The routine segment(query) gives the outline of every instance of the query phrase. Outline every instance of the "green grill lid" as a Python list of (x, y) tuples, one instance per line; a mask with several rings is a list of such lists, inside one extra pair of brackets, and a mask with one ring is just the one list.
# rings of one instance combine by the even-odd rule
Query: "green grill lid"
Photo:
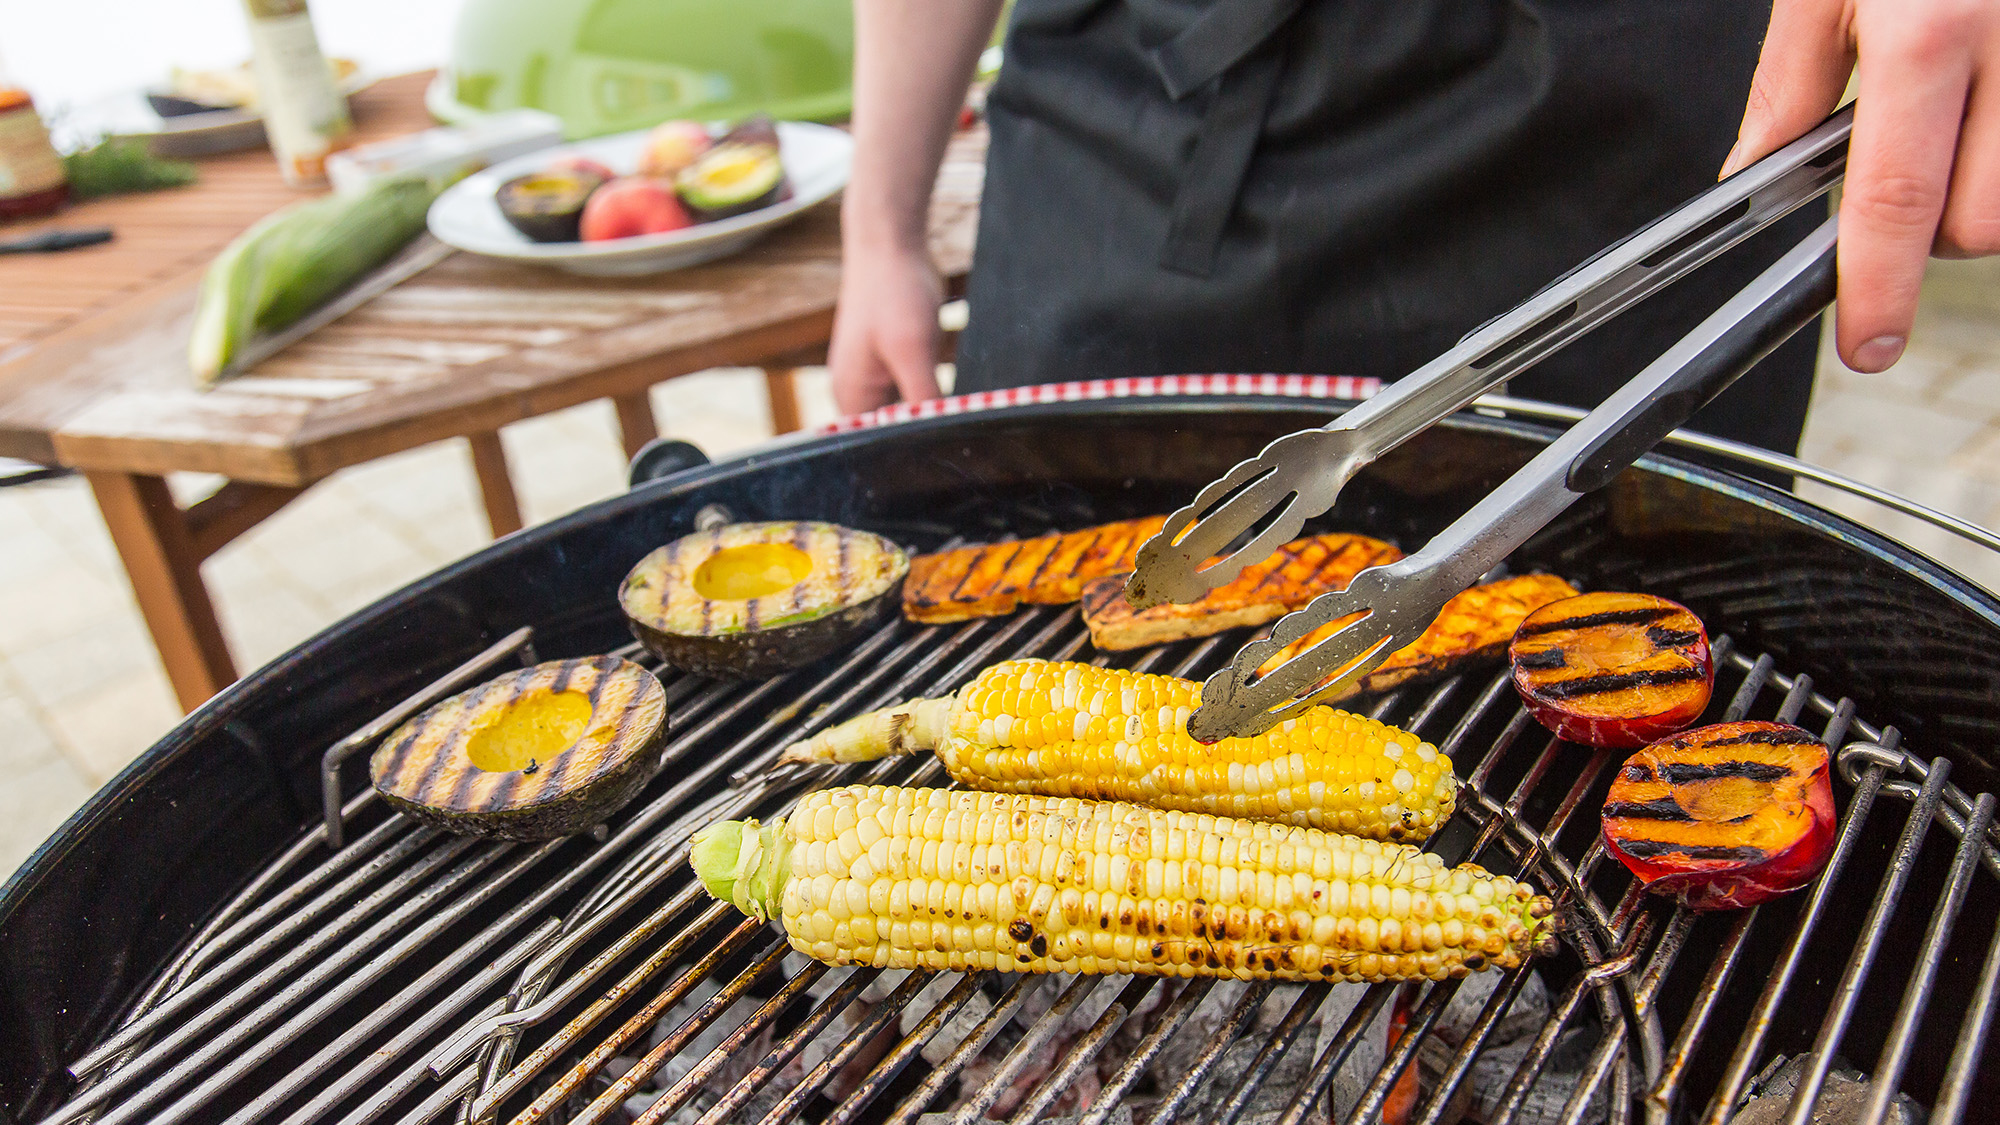
[(646, 128), (667, 119), (732, 120), (760, 111), (779, 119), (822, 120), (845, 117), (851, 109), (852, 29), (849, 0), (473, 0), (466, 0), (456, 27), (450, 63), (429, 91), (428, 106), (442, 120), (455, 123), (483, 113), (521, 107), (542, 109), (560, 116), (570, 139)]

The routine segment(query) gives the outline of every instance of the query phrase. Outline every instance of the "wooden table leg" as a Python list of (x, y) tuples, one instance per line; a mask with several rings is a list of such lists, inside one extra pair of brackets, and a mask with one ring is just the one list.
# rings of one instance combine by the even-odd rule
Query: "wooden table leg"
[(644, 445), (659, 435), (648, 390), (642, 390), (634, 394), (612, 397), (626, 457), (629, 462)]
[(186, 515), (174, 501), (162, 477), (89, 470), (86, 475), (180, 705), (189, 711), (238, 678), (199, 569), (202, 555), (187, 524)]
[(801, 428), (801, 419), (794, 378), (797, 369), (793, 367), (765, 367), (764, 372), (774, 435), (793, 432)]
[(475, 472), (492, 534), (495, 539), (519, 530), (523, 527), (518, 501), (511, 482), (505, 453), (497, 431), (467, 435)]

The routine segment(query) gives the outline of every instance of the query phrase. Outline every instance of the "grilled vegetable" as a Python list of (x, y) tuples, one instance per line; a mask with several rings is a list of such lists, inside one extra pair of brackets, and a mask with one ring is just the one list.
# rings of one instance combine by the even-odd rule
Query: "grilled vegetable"
[(1450, 816), (1457, 784), (1449, 760), (1414, 735), (1361, 716), (1317, 707), (1264, 733), (1203, 745), (1185, 733), (1187, 717), (1199, 702), (1201, 685), (1188, 680), (1073, 663), (1018, 659), (989, 668), (952, 696), (911, 702), (849, 720), (788, 749), (782, 760), (798, 762), (850, 762), (933, 749), (958, 783), (987, 790), (1129, 800), (1157, 807), (1259, 818), (1383, 839), (1423, 840)]
[(548, 839), (590, 829), (628, 802), (652, 775), (666, 716), (665, 694), (657, 679), (642, 666), (611, 656), (545, 663), (498, 678), (437, 703), (393, 732), (371, 756), (373, 785), (391, 806), (457, 834), (524, 840)]
[(893, 968), (1214, 976), (1248, 979), (1372, 981), (1455, 977), (1487, 967), (1510, 968), (1553, 944), (1552, 903), (1527, 885), (1468, 864), (1453, 868), (1417, 849), (1295, 827), (1107, 802), (970, 791), (858, 786), (811, 793), (788, 815), (769, 822), (723, 820), (696, 833), (690, 862), (708, 891), (757, 919), (781, 919), (793, 948), (825, 962)]
[[(1432, 625), (1414, 642), (1390, 655), (1378, 668), (1338, 694), (1320, 701), (1329, 702), (1444, 678), (1480, 662), (1502, 658), (1519, 624), (1534, 610), (1555, 601), (1576, 596), (1578, 591), (1565, 581), (1552, 575), (1534, 574), (1507, 578), (1466, 590), (1447, 602)], [(1280, 650), (1259, 668), (1265, 674), (1349, 624), (1359, 615), (1347, 615), (1315, 629)]]
[(538, 242), (578, 241), (580, 222), (587, 200), (606, 181), (586, 172), (570, 170), (546, 170), (516, 177), (505, 182), (496, 190), (495, 201), (507, 221), (529, 239)]
[(687, 206), (708, 220), (753, 211), (777, 201), (786, 185), (785, 173), (778, 144), (726, 140), (701, 153), (675, 176), (674, 186)]
[(443, 184), (428, 179), (409, 177), (380, 180), (356, 195), (329, 195), (289, 206), (259, 221), (227, 246), (210, 265), (199, 287), (189, 347), (189, 365), (199, 381), (213, 384), (252, 337), (284, 329), (398, 252), (424, 229), (426, 211)]
[(1704, 910), (1745, 908), (1803, 887), (1824, 866), (1833, 845), (1837, 819), (1831, 790), (1828, 747), (1805, 731), (1783, 723), (1750, 721), (1705, 726), (1646, 747), (1626, 762), (1611, 787), (1602, 813), (1604, 845), (1654, 892), (1681, 897), (1691, 908)]
[(700, 675), (743, 678), (766, 676), (816, 661), (893, 614), (896, 588), (910, 568), (907, 555), (897, 544), (877, 535), (820, 522), (780, 521), (726, 525), (686, 536), (647, 555), (626, 575), (619, 600), (634, 634), (668, 664)]
[(1402, 558), (1401, 551), (1386, 542), (1356, 534), (1326, 534), (1288, 542), (1266, 559), (1246, 566), (1237, 578), (1190, 603), (1161, 605), (1135, 611), (1124, 598), (1125, 577), (1102, 578), (1089, 584), (1082, 593), (1083, 614), (1094, 645), (1101, 650), (1118, 651), (1210, 635), (1233, 628), (1266, 623), (1302, 606), (1320, 594), (1343, 589), (1358, 571)]
[(1712, 661), (1704, 625), (1680, 604), (1648, 594), (1600, 592), (1569, 598), (1539, 608), (1521, 622), (1510, 648), (1514, 683), (1532, 716), (1564, 739), (1612, 748), (1636, 748), (1695, 722), (1707, 706), (1713, 683)]
[(1164, 525), (1164, 516), (1149, 516), (1065, 533), (1003, 543), (965, 547), (913, 559), (903, 595), (905, 616), (923, 624), (940, 624), (1011, 613), (1022, 604), (1055, 605), (1077, 601), (1085, 584), (1102, 576), (1131, 572), (1140, 546)]

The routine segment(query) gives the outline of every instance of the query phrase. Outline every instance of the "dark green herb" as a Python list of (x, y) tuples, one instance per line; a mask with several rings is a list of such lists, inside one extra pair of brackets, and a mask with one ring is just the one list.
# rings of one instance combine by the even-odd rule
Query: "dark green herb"
[(190, 163), (165, 159), (152, 155), (140, 140), (112, 138), (67, 155), (64, 161), (73, 199), (80, 200), (115, 194), (150, 191), (183, 186), (194, 182), (197, 177), (196, 166)]

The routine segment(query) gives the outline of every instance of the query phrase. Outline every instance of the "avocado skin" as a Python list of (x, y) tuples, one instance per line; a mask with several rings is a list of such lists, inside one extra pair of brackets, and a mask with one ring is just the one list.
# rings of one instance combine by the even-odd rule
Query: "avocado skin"
[(412, 802), (377, 789), (384, 800), (395, 810), (456, 835), (525, 842), (537, 842), (577, 834), (605, 821), (638, 795), (653, 775), (668, 725), (665, 721), (643, 747), (627, 755), (614, 769), (554, 799), (528, 807), (486, 811), (445, 811)]
[(761, 679), (810, 664), (840, 649), (859, 633), (875, 628), (893, 616), (900, 604), (901, 582), (896, 582), (875, 597), (818, 618), (782, 626), (705, 636), (666, 633), (628, 615), (627, 620), (637, 640), (669, 665), (700, 676), (722, 679)]
[(502, 184), (496, 192), (496, 203), (505, 219), (526, 237), (538, 243), (573, 242), (580, 240), (580, 222), (583, 209), (590, 195), (605, 182), (593, 176), (576, 175), (573, 191), (547, 206), (536, 206), (533, 197), (525, 192), (523, 185), (538, 179), (558, 178), (554, 173), (538, 172), (516, 177)]

